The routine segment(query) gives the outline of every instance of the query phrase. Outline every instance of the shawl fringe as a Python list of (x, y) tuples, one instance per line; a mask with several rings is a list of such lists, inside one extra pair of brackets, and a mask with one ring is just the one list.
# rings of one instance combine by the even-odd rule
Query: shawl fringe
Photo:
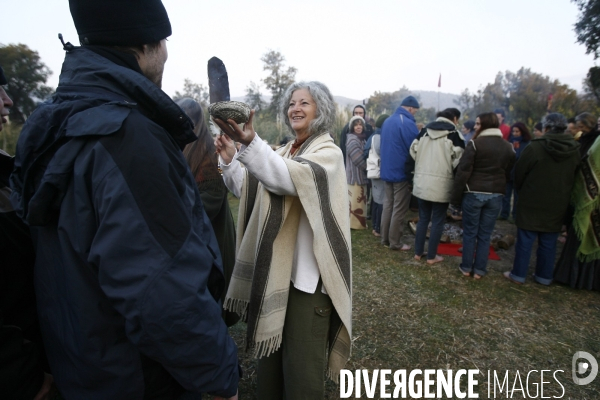
[(278, 350), (281, 345), (282, 341), (282, 332), (275, 336), (264, 340), (257, 343), (250, 348), (252, 353), (253, 357), (258, 359), (264, 357), (268, 356)]
[(226, 298), (223, 308), (228, 311), (233, 312), (239, 315), (242, 320), (246, 320), (247, 313), (249, 302), (241, 299)]

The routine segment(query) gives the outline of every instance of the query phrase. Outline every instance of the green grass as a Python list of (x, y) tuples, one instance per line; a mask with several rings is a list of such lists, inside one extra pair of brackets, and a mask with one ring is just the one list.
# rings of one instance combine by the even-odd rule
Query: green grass
[[(487, 370), (511, 371), (511, 387), (515, 371), (526, 372), (534, 369), (565, 370), (557, 376), (566, 389), (564, 399), (600, 399), (600, 376), (589, 386), (576, 386), (571, 379), (571, 360), (574, 353), (581, 350), (589, 352), (600, 361), (600, 296), (598, 292), (575, 290), (556, 284), (547, 287), (534, 283), (530, 276), (525, 285), (515, 285), (502, 277), (501, 272), (511, 269), (515, 248), (497, 251), (502, 260), (488, 262), (489, 275), (478, 281), (463, 277), (458, 270), (460, 258), (447, 256), (443, 263), (432, 266), (412, 259), (413, 252), (395, 252), (383, 247), (369, 230), (352, 231), (353, 269), (353, 353), (347, 368), (351, 370), (362, 369), (469, 369), (478, 368), (484, 373), (479, 376), (479, 398), (487, 398)], [(253, 399), (256, 386), (255, 362), (240, 349), (240, 356), (245, 375), (240, 385), (240, 399)], [(241, 349), (246, 325), (239, 323), (230, 330)], [(499, 220), (495, 229), (501, 233), (516, 233), (516, 226)], [(327, 399), (339, 399), (339, 389), (331, 382), (327, 382)], [(544, 396), (560, 396), (561, 388), (556, 384), (547, 386)], [(231, 198), (231, 209), (237, 219), (238, 200)], [(414, 245), (414, 237), (406, 229), (405, 241)], [(516, 392), (514, 398), (522, 398), (520, 392)]]

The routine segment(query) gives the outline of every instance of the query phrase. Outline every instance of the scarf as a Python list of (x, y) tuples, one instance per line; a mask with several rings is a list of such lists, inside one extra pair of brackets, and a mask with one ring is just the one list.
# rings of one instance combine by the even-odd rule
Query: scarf
[(252, 352), (258, 358), (270, 355), (278, 349), (281, 344), (291, 277), (294, 251), (301, 211), (304, 208), (314, 235), (313, 247), (323, 284), (334, 306), (330, 322), (328, 369), (327, 376), (337, 382), (340, 371), (345, 365), (351, 354), (352, 291), (351, 268), (351, 240), (347, 200), (339, 201), (341, 193), (347, 193), (343, 162), (339, 148), (334, 143), (329, 134), (321, 133), (310, 137), (292, 157), (292, 142), (276, 151), (284, 160), (299, 196), (281, 196), (268, 192), (257, 179), (246, 171), (241, 195), (237, 229), (236, 260), (224, 307), (241, 315), (247, 322), (246, 350)]
[(589, 262), (600, 258), (600, 197), (599, 193), (600, 179), (600, 139), (596, 139), (588, 152), (586, 157), (583, 158), (581, 166), (576, 178), (572, 194), (572, 201), (575, 208), (573, 224), (578, 237), (581, 242), (577, 255), (580, 261), (585, 262)]
[(366, 131), (367, 130), (362, 130), (364, 131), (360, 134), (359, 134), (352, 132), (348, 132), (348, 135), (354, 135), (358, 137), (360, 141), (365, 141), (368, 139), (368, 135)]

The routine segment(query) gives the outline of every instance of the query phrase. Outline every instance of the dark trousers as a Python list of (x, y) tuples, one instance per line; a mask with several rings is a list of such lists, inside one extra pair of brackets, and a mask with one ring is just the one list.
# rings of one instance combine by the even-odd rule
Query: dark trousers
[(483, 201), (478, 198), (476, 194), (470, 193), (466, 193), (463, 197), (462, 205), (463, 219), (463, 246), (461, 270), (465, 272), (473, 272), (483, 277), (487, 272), (487, 264), (491, 239), (491, 235), (495, 226), (495, 223), (501, 208), (502, 200), (501, 196), (496, 197)]
[(532, 249), (536, 239), (538, 240), (536, 267), (534, 279), (541, 284), (548, 285), (552, 282), (554, 265), (556, 254), (556, 244), (559, 232), (536, 232), (518, 228), (515, 249), (515, 256), (513, 268), (510, 274), (511, 278), (519, 282), (524, 283), (528, 272)]
[(437, 250), (443, 231), (444, 225), (446, 218), (446, 212), (448, 207), (448, 203), (441, 203), (418, 199), (419, 207), (419, 220), (417, 226), (415, 241), (415, 254), (421, 256), (424, 252), (424, 248), (428, 226), (430, 221), (432, 222), (427, 255), (427, 259), (432, 260), (436, 258)]
[[(512, 219), (516, 221), (516, 209), (517, 205), (518, 195), (517, 191), (514, 188), (514, 184), (512, 180), (506, 183), (505, 195), (502, 202), (502, 209), (500, 215), (500, 217), (504, 219), (508, 219), (510, 215), (512, 215)], [(512, 214), (511, 211), (511, 198), (514, 192), (514, 200), (512, 204)]]
[(283, 332), (283, 337), (281, 347), (269, 356), (259, 359), (257, 375), (257, 398), (263, 400), (324, 399), (325, 370), (327, 365), (326, 350), (328, 339), (330, 320), (333, 307), (330, 297), (321, 292), (322, 283), (320, 281), (314, 294), (304, 293), (290, 285), (290, 289)]
[(372, 203), (372, 209), (371, 214), (373, 229), (375, 232), (380, 233), (381, 224), (381, 220), (383, 208), (383, 204), (379, 204), (374, 201)]

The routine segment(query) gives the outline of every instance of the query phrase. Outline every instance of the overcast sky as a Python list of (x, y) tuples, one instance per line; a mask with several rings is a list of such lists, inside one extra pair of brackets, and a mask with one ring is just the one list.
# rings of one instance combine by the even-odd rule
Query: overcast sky
[[(374, 91), (395, 91), (404, 85), (414, 90), (437, 90), (438, 76), (442, 74), (442, 92), (459, 93), (465, 88), (473, 90), (492, 81), (498, 71), (515, 71), (523, 66), (565, 83), (578, 90), (589, 68), (594, 65), (593, 56), (585, 54), (585, 47), (576, 43), (573, 28), (578, 12), (575, 4), (567, 0), (503, 0), (423, 0), (419, 1), (379, 0), (362, 1), (346, 0), (293, 1), (271, 0), (248, 1), (236, 0), (163, 0), (171, 21), (173, 33), (168, 42), (169, 55), (163, 80), (163, 89), (170, 95), (182, 90), (184, 77), (207, 86), (206, 62), (213, 56), (221, 58), (228, 69), (232, 96), (243, 96), (250, 81), (258, 82), (266, 76), (259, 58), (270, 49), (281, 51), (288, 64), (298, 69), (297, 80), (320, 80), (335, 94), (356, 99), (368, 98)], [(78, 37), (71, 18), (67, 0), (2, 0), (2, 44), (23, 43), (36, 50), (54, 73), (48, 83), (57, 86), (64, 53), (57, 36), (60, 31), (68, 41), (78, 45)]]

